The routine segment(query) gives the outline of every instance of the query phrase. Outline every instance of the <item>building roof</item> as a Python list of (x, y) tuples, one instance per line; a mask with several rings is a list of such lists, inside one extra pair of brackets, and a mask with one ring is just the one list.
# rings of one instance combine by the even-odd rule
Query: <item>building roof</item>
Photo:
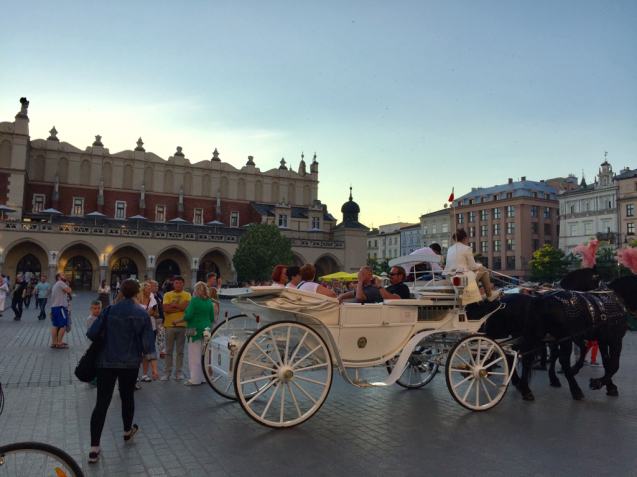
[(409, 231), (410, 229), (419, 230), (420, 230), (420, 223), (416, 223), (416, 224), (407, 225), (400, 228), (401, 233), (402, 232), (405, 231)]
[(557, 190), (543, 182), (532, 181), (528, 180), (524, 180), (522, 181), (514, 182), (486, 188), (478, 188), (458, 198), (456, 202), (459, 204), (465, 200), (463, 199), (478, 198), (483, 196), (487, 196), (487, 201), (493, 201), (493, 194), (504, 193), (514, 191), (514, 197), (530, 197), (531, 191), (536, 191), (544, 193), (550, 193), (552, 199), (556, 199)]
[(440, 215), (449, 215), (450, 213), (450, 209), (446, 208), (445, 209), (441, 209), (437, 211), (425, 214), (422, 215), (421, 218), (424, 217), (430, 217)]
[(339, 224), (332, 229), (336, 229), (347, 228), (355, 228), (368, 230), (369, 228), (362, 224), (356, 221), (344, 221)]
[[(261, 215), (263, 215), (271, 217), (275, 217), (273, 210), (276, 206), (271, 204), (265, 204), (261, 203), (251, 202), (252, 207)], [(308, 213), (310, 209), (306, 207), (290, 207), (291, 211), (291, 218), (304, 219), (308, 218), (307, 212)], [(324, 211), (323, 215), (323, 219), (329, 221), (337, 221), (330, 213)]]
[(626, 171), (616, 176), (615, 175), (615, 180), (629, 179), (630, 178), (637, 177), (637, 169), (633, 169), (633, 170)]
[(352, 192), (352, 187), (350, 187), (350, 191), (349, 200), (345, 203), (343, 205), (340, 211), (344, 214), (358, 214), (360, 213), (360, 209), (359, 205), (355, 202), (353, 201)]

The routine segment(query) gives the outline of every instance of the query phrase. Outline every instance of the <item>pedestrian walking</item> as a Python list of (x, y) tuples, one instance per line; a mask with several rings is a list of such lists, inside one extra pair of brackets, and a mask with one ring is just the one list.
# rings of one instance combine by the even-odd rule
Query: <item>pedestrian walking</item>
[(30, 304), (34, 289), (34, 284), (29, 280), (25, 280), (26, 284), (25, 294), (24, 301), (24, 308), (28, 309)]
[(186, 336), (188, 343), (188, 359), (190, 379), (184, 384), (188, 386), (200, 385), (204, 379), (203, 374), (201, 358), (202, 352), (202, 340), (203, 334), (206, 328), (211, 328), (215, 318), (213, 303), (210, 298), (208, 285), (203, 282), (197, 282), (193, 292), (194, 296), (186, 310), (184, 317), (173, 321), (173, 325), (178, 324), (183, 322), (187, 323)]
[(100, 287), (98, 288), (98, 292), (99, 298), (102, 303), (102, 307), (105, 308), (110, 305), (110, 299), (111, 287), (107, 285), (107, 281), (103, 280)]
[(40, 283), (36, 285), (35, 289), (40, 311), (38, 318), (40, 320), (44, 320), (46, 317), (46, 305), (49, 296), (51, 292), (51, 285), (47, 281), (47, 277), (42, 275)]
[[(87, 330), (89, 330), (103, 309), (101, 300), (93, 300), (90, 305), (90, 311), (91, 313), (87, 319)], [(93, 387), (93, 388), (97, 387), (97, 379), (94, 380), (88, 383), (89, 387)], [(87, 338), (90, 347), (91, 340)]]
[(91, 433), (91, 450), (88, 461), (93, 464), (98, 461), (100, 453), (100, 441), (107, 413), (112, 397), (116, 381), (119, 381), (119, 391), (121, 402), (124, 433), (124, 442), (129, 444), (139, 431), (139, 426), (133, 422), (135, 408), (134, 391), (140, 364), (143, 356), (150, 362), (153, 372), (153, 380), (158, 378), (154, 340), (150, 316), (136, 304), (133, 298), (139, 291), (139, 285), (136, 280), (127, 279), (119, 286), (123, 299), (119, 302), (104, 309), (87, 332), (87, 337), (93, 340), (104, 331), (105, 339), (96, 361), (97, 375), (97, 395), (96, 404), (91, 417), (90, 429)]
[(158, 282), (154, 280), (151, 280), (151, 291), (157, 303), (157, 307), (158, 315), (155, 321), (156, 323), (156, 346), (160, 358), (165, 358), (165, 331), (164, 326), (165, 313), (163, 307), (163, 295), (159, 291)]
[[(156, 300), (152, 294), (152, 289), (151, 284), (145, 282), (140, 284), (140, 290), (138, 294), (135, 298), (136, 303), (149, 314), (155, 338), (156, 338), (156, 318), (158, 315)], [(142, 358), (142, 376), (141, 381), (146, 382), (150, 382), (151, 378), (147, 375), (149, 366), (149, 362), (144, 358)]]
[(11, 307), (15, 315), (14, 320), (17, 321), (21, 320), (22, 315), (23, 311), (23, 302), (26, 295), (27, 282), (23, 280), (22, 274), (18, 274), (16, 277), (16, 282), (13, 287), (12, 296), (11, 294), (12, 302)]
[(10, 291), (8, 286), (6, 282), (2, 281), (0, 283), (0, 317), (3, 316), (1, 312), (3, 312), (5, 308), (5, 306), (6, 294)]
[(62, 341), (67, 328), (69, 320), (68, 309), (68, 294), (71, 293), (71, 289), (66, 282), (66, 277), (64, 273), (58, 273), (56, 276), (56, 282), (51, 291), (51, 304), (52, 326), (52, 341), (51, 348), (67, 349), (68, 345)]
[(172, 324), (174, 320), (178, 320), (184, 317), (185, 311), (189, 304), (191, 299), (191, 294), (187, 292), (183, 291), (184, 283), (184, 277), (178, 276), (173, 279), (173, 287), (175, 288), (164, 295), (163, 305), (165, 316), (164, 325), (166, 336), (165, 373), (161, 380), (164, 381), (170, 379), (173, 366), (173, 354), (177, 348), (175, 379), (179, 380), (184, 378), (182, 372), (185, 341), (185, 323)]

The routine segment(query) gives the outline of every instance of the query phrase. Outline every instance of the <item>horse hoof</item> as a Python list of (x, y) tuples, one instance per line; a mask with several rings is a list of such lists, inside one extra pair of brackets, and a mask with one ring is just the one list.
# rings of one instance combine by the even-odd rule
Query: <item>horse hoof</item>
[(608, 389), (606, 394), (609, 396), (618, 396), (618, 390), (616, 389), (610, 389), (609, 391)]
[(551, 382), (550, 385), (552, 387), (559, 388), (561, 387), (561, 383), (558, 381), (554, 381), (556, 382)]
[(598, 390), (602, 388), (602, 384), (600, 380), (591, 378), (590, 380), (589, 387), (592, 390)]
[(532, 392), (528, 392), (530, 393), (524, 394), (523, 393), (523, 397), (522, 395), (523, 400), (528, 401), (533, 401), (535, 400), (534, 396)]
[(585, 396), (584, 395), (583, 393), (579, 393), (577, 394), (573, 394), (573, 399), (579, 401), (579, 400), (583, 400)]

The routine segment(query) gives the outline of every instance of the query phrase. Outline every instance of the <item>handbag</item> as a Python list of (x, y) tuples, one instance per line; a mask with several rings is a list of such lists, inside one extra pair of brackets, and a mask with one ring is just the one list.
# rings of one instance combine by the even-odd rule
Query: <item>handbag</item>
[(197, 329), (195, 328), (186, 328), (185, 335), (187, 337), (193, 337), (197, 336)]
[(104, 344), (105, 338), (106, 319), (110, 310), (110, 306), (108, 306), (105, 311), (104, 319), (102, 322), (100, 332), (96, 338), (91, 344), (79, 361), (76, 367), (75, 372), (76, 377), (82, 382), (88, 383), (96, 379), (97, 373), (97, 369), (96, 365), (98, 356)]

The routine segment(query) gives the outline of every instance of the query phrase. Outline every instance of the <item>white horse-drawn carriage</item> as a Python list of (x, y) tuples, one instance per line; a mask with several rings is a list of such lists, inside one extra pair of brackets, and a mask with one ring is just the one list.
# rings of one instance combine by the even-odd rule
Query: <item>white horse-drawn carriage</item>
[[(335, 366), (346, 381), (357, 387), (383, 387), (396, 383), (407, 388), (420, 388), (432, 380), (440, 366), (444, 366), (448, 389), (456, 401), (467, 409), (481, 411), (495, 407), (505, 394), (515, 365), (509, 366), (505, 355), (512, 352), (477, 331), (489, 315), (474, 321), (468, 320), (462, 301), (467, 299), (467, 277), (452, 277), (451, 284), (435, 281), (411, 288), (412, 299), (388, 300), (379, 304), (339, 303), (336, 299), (292, 288), (268, 287), (252, 287), (231, 300), (244, 314), (229, 318), (205, 334), (202, 358), (205, 377), (213, 389), (224, 397), (237, 400), (249, 416), (261, 424), (277, 428), (294, 426), (308, 419), (318, 411), (329, 393)], [(386, 367), (390, 375), (383, 382), (368, 382), (358, 377), (358, 369), (378, 366)], [(418, 256), (418, 262), (439, 262), (438, 255)], [(389, 264), (395, 266), (415, 259), (411, 256), (396, 259)]]

